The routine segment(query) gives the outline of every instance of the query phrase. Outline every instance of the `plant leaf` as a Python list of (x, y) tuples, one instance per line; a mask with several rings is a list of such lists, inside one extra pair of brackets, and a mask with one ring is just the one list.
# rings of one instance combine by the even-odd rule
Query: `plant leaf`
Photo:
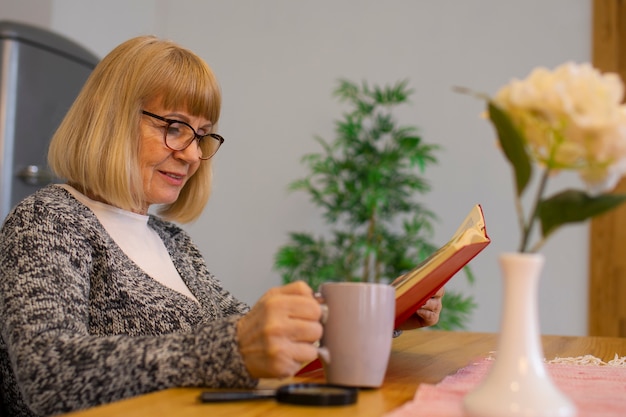
[(512, 165), (515, 175), (517, 195), (521, 196), (529, 181), (532, 173), (532, 168), (530, 159), (524, 145), (524, 139), (521, 133), (515, 127), (506, 113), (497, 106), (491, 100), (488, 104), (489, 117), (497, 132), (500, 144), (505, 155)]
[(605, 194), (593, 197), (582, 191), (569, 189), (561, 192), (551, 197), (540, 202), (538, 209), (538, 216), (541, 222), (542, 234), (544, 238), (561, 226), (567, 223), (581, 222), (615, 208), (626, 201), (626, 195), (622, 194)]

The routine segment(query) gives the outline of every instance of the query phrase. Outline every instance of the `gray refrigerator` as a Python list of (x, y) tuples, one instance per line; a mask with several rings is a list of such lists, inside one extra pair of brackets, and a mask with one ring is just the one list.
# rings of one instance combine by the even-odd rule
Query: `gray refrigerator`
[(47, 166), (47, 150), (50, 139), (89, 75), (100, 59), (75, 42), (45, 29), (13, 21), (0, 21), (0, 224), (16, 203), (39, 188), (55, 180)]

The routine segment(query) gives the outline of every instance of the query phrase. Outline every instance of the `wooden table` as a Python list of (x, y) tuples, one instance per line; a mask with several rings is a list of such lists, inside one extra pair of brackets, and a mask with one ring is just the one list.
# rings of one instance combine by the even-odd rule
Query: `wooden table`
[[(436, 383), (465, 366), (474, 359), (485, 357), (495, 350), (497, 335), (483, 333), (449, 332), (422, 330), (406, 331), (393, 341), (393, 350), (384, 384), (380, 389), (360, 390), (357, 404), (349, 406), (325, 407), (298, 406), (279, 404), (272, 400), (260, 400), (215, 404), (202, 404), (197, 400), (202, 388), (177, 388), (149, 394), (65, 415), (69, 417), (111, 417), (115, 416), (136, 417), (182, 417), (231, 416), (238, 417), (267, 416), (318, 416), (322, 413), (325, 417), (342, 416), (380, 416), (413, 398), (419, 383)], [(615, 355), (626, 356), (626, 338), (551, 336), (543, 336), (545, 358), (577, 356), (591, 354), (606, 361), (613, 359)], [(264, 380), (260, 382), (260, 388), (275, 387), (284, 383), (305, 381), (324, 382), (324, 373), (320, 370), (311, 372), (303, 376), (280, 381)]]

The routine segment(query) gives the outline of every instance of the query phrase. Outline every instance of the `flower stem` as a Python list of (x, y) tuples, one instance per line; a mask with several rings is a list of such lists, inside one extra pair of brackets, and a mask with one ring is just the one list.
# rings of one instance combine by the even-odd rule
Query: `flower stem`
[(547, 239), (544, 237), (542, 237), (530, 250), (529, 252), (532, 253), (538, 252), (541, 247), (545, 244)]
[(520, 195), (519, 196), (516, 192), (515, 197), (515, 206), (517, 214), (519, 224), (519, 228), (524, 234), (525, 228), (525, 219), (523, 206)]
[[(531, 214), (526, 224), (523, 228), (523, 233), (519, 249), (519, 252), (528, 252), (527, 248), (529, 243), (530, 236), (534, 224), (537, 219), (538, 209), (549, 177), (550, 171), (549, 169), (544, 170), (535, 198), (534, 205)], [(532, 252), (538, 248), (534, 247), (530, 252)]]

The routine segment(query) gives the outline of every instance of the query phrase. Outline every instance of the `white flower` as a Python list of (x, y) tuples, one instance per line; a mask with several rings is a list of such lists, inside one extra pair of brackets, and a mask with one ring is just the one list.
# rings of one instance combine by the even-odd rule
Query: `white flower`
[(513, 80), (498, 91), (493, 101), (506, 112), (524, 137), (531, 157), (551, 171), (566, 169), (578, 171), (589, 190), (595, 194), (612, 189), (626, 172), (626, 107), (622, 103), (624, 87), (618, 75), (610, 73), (601, 73), (588, 64), (566, 63), (551, 71), (545, 68), (536, 68), (525, 80)]
[[(493, 98), (459, 87), (458, 92), (469, 93), (488, 102), (486, 114), (496, 130), (500, 147), (513, 168), (515, 205), (521, 234), (518, 250), (523, 253), (538, 251), (554, 231), (567, 224), (577, 223), (609, 211), (626, 202), (626, 194), (609, 193), (626, 173), (626, 106), (622, 104), (624, 86), (617, 74), (601, 73), (588, 64), (565, 63), (552, 71), (545, 68), (537, 68), (524, 80), (515, 79), (500, 89)], [(547, 182), (561, 170), (575, 171), (586, 184), (587, 191), (570, 188), (548, 195)], [(534, 188), (529, 205), (522, 198), (529, 188)], [(539, 181), (530, 181), (535, 171), (541, 167)]]

